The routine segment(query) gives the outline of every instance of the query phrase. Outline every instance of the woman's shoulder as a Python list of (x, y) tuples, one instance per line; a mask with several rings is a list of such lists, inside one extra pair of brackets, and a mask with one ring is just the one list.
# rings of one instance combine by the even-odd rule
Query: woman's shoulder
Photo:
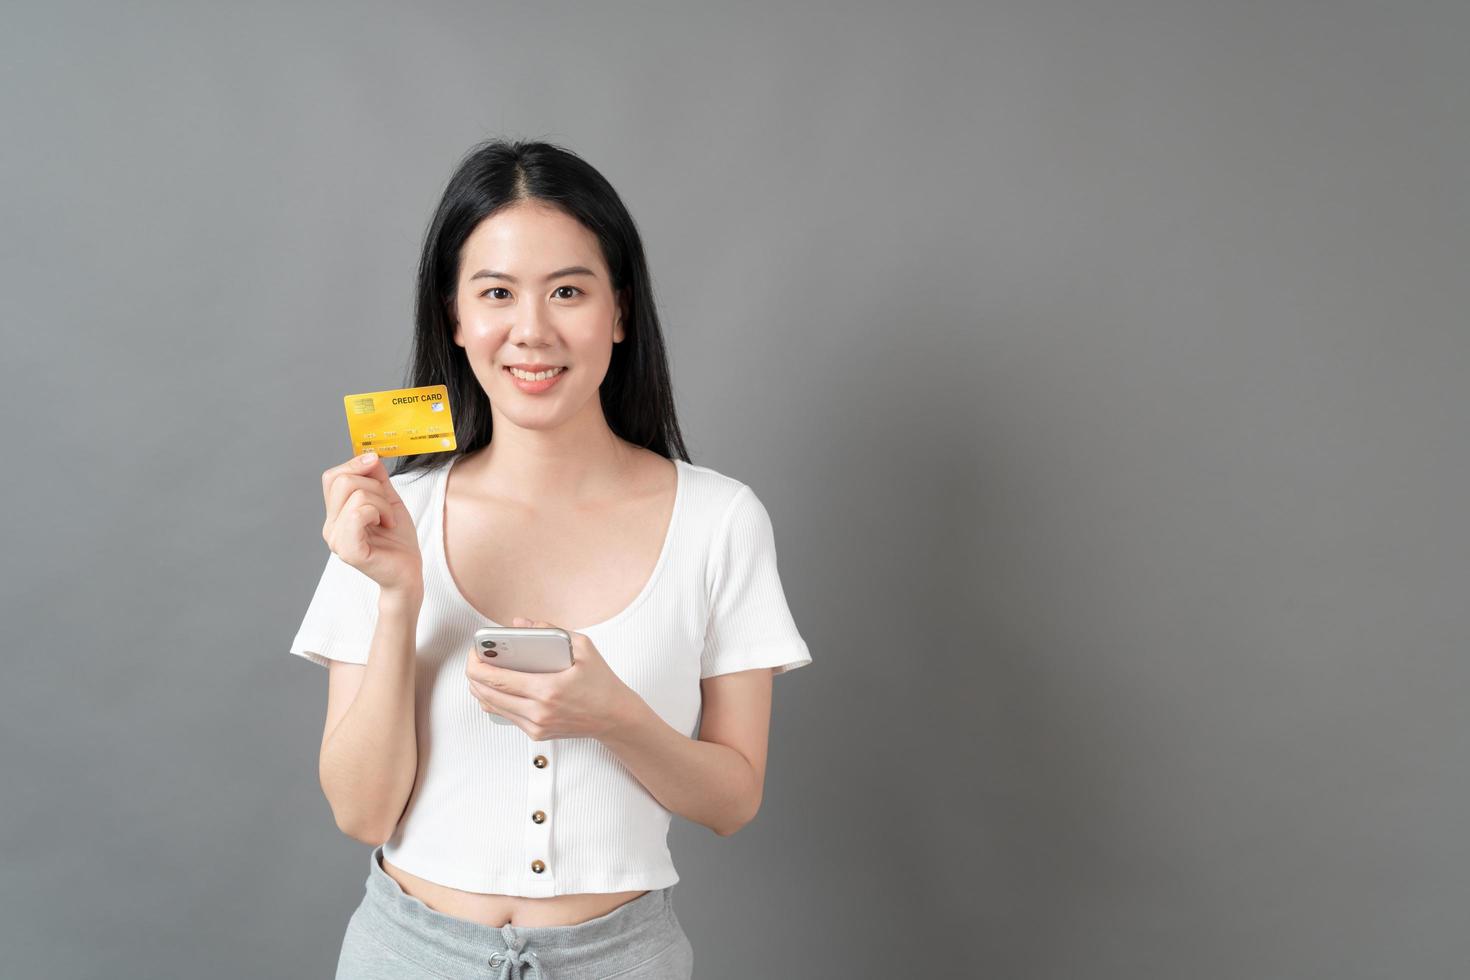
[(686, 489), (690, 508), (702, 520), (713, 525), (721, 523), (738, 499), (743, 500), (755, 497), (754, 491), (747, 483), (724, 471), (711, 466), (685, 462), (679, 461), (689, 485)]
[(720, 490), (730, 493), (738, 491), (744, 484), (735, 477), (708, 465), (689, 462), (679, 459), (678, 463), (692, 477), (692, 481), (700, 485), (705, 490)]

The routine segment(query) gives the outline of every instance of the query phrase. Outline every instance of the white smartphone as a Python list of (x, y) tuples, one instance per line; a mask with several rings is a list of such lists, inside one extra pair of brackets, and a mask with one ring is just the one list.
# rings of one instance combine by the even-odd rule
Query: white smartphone
[[(502, 627), (488, 626), (477, 629), (474, 636), (476, 654), (483, 663), (528, 672), (556, 672), (572, 666), (574, 659), (570, 634), (563, 629), (542, 627)], [(499, 724), (514, 725), (512, 721), (494, 712), (486, 712), (491, 721)]]

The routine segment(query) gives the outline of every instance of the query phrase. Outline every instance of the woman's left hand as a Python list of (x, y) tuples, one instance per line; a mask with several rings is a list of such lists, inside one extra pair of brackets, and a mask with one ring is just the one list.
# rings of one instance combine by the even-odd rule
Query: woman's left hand
[[(484, 709), (504, 716), (535, 741), (568, 737), (603, 737), (625, 718), (630, 699), (639, 696), (614, 673), (585, 634), (567, 630), (572, 640), (573, 666), (559, 671), (544, 673), (527, 672), (485, 663), (471, 649), (466, 669), (470, 691)], [(547, 628), (554, 624), (514, 617), (511, 626)]]

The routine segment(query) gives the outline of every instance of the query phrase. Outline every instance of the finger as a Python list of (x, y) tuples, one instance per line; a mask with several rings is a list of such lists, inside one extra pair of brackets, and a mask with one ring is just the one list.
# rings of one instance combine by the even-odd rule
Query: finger
[(346, 559), (359, 564), (372, 556), (371, 528), (377, 526), (391, 529), (400, 519), (381, 497), (359, 488), (352, 491), (335, 520), (324, 526), (323, 535), (331, 549)]
[(391, 520), (391, 508), (382, 496), (358, 487), (349, 493), (343, 504), (343, 513), (353, 514), (353, 520), (360, 521), (365, 528), (374, 525), (381, 525), (387, 520)]
[(468, 682), (471, 690), (482, 704), (502, 714), (513, 715), (528, 723), (532, 723), (528, 714), (538, 703), (534, 698), (524, 697), (484, 684), (472, 678)]
[(391, 501), (401, 503), (399, 496), (392, 482), (381, 457), (375, 456), (371, 462), (360, 467), (359, 473), (379, 483), (380, 492), (384, 493)]
[(365, 501), (375, 504), (380, 512), (389, 512), (393, 510), (389, 500), (380, 493), (376, 482), (361, 476), (342, 474), (335, 478), (328, 492), (327, 507), (327, 515), (324, 525), (324, 535), (330, 539), (331, 528), (340, 518), (343, 510), (355, 496), (355, 505)]
[(327, 492), (326, 503), (329, 516), (340, 509), (341, 505), (354, 490), (359, 490), (381, 499), (386, 503), (391, 499), (382, 493), (380, 484), (370, 478), (360, 474), (338, 474), (333, 480)]
[(356, 562), (364, 561), (371, 557), (372, 552), (369, 528), (379, 523), (382, 517), (376, 505), (370, 503), (355, 504), (350, 503), (344, 507), (345, 521), (340, 518), (333, 527), (333, 539), (346, 536), (347, 540), (346, 544), (329, 542), (334, 550), (345, 550), (344, 558), (350, 558)]
[(322, 488), (325, 499), (328, 489), (336, 477), (343, 474), (362, 474), (368, 471), (369, 466), (364, 460), (364, 456), (356, 456), (326, 470), (322, 474)]
[(487, 688), (517, 696), (526, 696), (533, 693), (529, 677), (524, 672), (487, 663), (476, 656), (472, 656), (466, 670), (467, 678)]
[[(378, 516), (376, 523), (380, 523), (385, 529), (391, 529), (396, 525), (397, 519), (393, 502), (384, 496), (378, 489), (376, 483), (371, 483), (371, 487), (359, 487), (348, 495), (347, 504), (356, 502), (360, 507), (363, 502), (371, 503)], [(357, 476), (358, 480), (364, 479)]]
[[(531, 625), (535, 627), (553, 629), (560, 629), (562, 628), (550, 622), (542, 621), (534, 621)], [(575, 645), (580, 634), (575, 631), (568, 630), (564, 630), (568, 635), (572, 643)]]
[(375, 481), (351, 472), (338, 470), (329, 470), (324, 476), (324, 504), (325, 512), (323, 537), (330, 537), (330, 528), (340, 514), (341, 508), (354, 489), (363, 489), (378, 493), (378, 486)]
[(472, 680), (467, 684), (467, 689), (471, 695), (486, 713), (493, 712), (509, 719), (513, 713), (498, 702), (498, 693)]
[[(366, 481), (363, 485), (372, 488), (385, 499), (385, 505), (380, 508), (383, 512), (392, 511), (394, 516), (388, 518), (384, 527), (393, 528), (399, 520), (397, 508), (404, 506), (400, 496), (392, 483), (380, 457), (373, 453), (366, 453), (326, 470), (322, 476), (324, 498), (330, 520), (337, 510), (332, 505), (331, 488), (348, 477)], [(371, 454), (371, 460), (366, 459)]]

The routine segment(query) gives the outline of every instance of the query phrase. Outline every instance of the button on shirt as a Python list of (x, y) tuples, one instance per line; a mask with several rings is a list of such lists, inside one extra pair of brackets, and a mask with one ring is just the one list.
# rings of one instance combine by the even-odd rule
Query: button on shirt
[[(600, 741), (586, 736), (532, 741), (518, 726), (494, 723), (470, 692), (465, 671), (476, 628), (495, 624), (469, 604), (447, 571), (443, 534), (445, 487), (457, 454), (441, 465), (389, 477), (413, 518), (423, 558), (425, 589), (416, 632), (416, 712), (419, 766), (409, 802), (383, 852), (388, 861), (419, 877), (459, 890), (533, 897), (661, 888), (679, 881), (666, 842), (671, 815)], [(653, 572), (634, 601), (602, 623), (580, 628), (616, 674), (674, 729), (692, 738), (697, 730), (703, 678), (759, 667), (781, 674), (812, 662), (784, 597), (769, 514), (750, 486), (707, 467), (675, 459), (677, 486), (672, 516)], [(377, 619), (378, 584), (331, 553), (289, 652), (324, 666), (331, 660), (366, 664)]]

